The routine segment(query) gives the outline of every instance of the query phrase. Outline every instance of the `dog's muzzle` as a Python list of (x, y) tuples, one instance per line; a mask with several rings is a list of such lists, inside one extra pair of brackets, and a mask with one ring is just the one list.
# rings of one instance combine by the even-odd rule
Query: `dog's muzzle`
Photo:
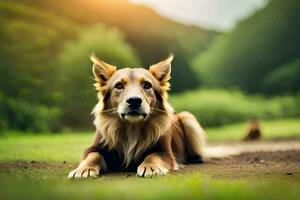
[(147, 117), (147, 114), (141, 110), (142, 100), (140, 97), (134, 96), (132, 97), (131, 97), (126, 100), (127, 106), (127, 108), (125, 112), (123, 113), (121, 113), (121, 117), (131, 122), (135, 122), (143, 120)]
[(135, 123), (133, 122), (138, 122), (146, 119), (147, 115), (148, 114), (136, 111), (128, 111), (130, 112), (122, 113), (121, 115), (122, 119), (124, 119), (130, 122)]

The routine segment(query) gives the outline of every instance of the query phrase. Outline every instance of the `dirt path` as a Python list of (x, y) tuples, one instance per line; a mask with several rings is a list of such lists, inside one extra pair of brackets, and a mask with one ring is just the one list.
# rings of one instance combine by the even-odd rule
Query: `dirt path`
[(190, 165), (182, 170), (182, 172), (200, 171), (202, 173), (214, 178), (230, 179), (253, 178), (257, 179), (268, 178), (275, 178), (273, 177), (294, 179), (296, 181), (300, 181), (300, 149), (295, 150), (266, 151), (256, 151), (246, 152), (236, 155), (224, 158), (212, 158), (208, 160), (205, 164), (201, 165)]
[(204, 165), (190, 165), (182, 170), (182, 172), (189, 172), (198, 170), (202, 173), (212, 177), (228, 179), (251, 178), (262, 179), (275, 177), (292, 179), (296, 181), (300, 181), (300, 140), (289, 141), (269, 141), (247, 142), (213, 143), (208, 146), (207, 153), (210, 157)]
[[(251, 178), (255, 179), (278, 178), (287, 179), (299, 182), (300, 180), (300, 140), (295, 141), (270, 141), (248, 142), (230, 142), (210, 143), (207, 148), (207, 153), (211, 157), (206, 159), (206, 163), (199, 165), (190, 165), (186, 166), (180, 170), (170, 173), (175, 175), (193, 172), (197, 171), (202, 174), (213, 178), (226, 179), (236, 179)], [(28, 162), (26, 161), (16, 161), (14, 162), (10, 162), (0, 163), (0, 170), (3, 169), (9, 170), (14, 169), (22, 170), (37, 169), (57, 171), (59, 176), (67, 176), (67, 173), (77, 165), (77, 163), (61, 162), (63, 163), (51, 163), (35, 161)], [(121, 178), (121, 179), (135, 176), (135, 173), (115, 173), (113, 174), (103, 174), (107, 178)]]
[(300, 150), (300, 140), (285, 140), (283, 141), (266, 141), (244, 142), (228, 142), (210, 143), (208, 144), (206, 149), (206, 153), (208, 157), (224, 157), (232, 155), (237, 155), (245, 153), (249, 153), (262, 152), (260, 151), (267, 152), (285, 151), (294, 150)]

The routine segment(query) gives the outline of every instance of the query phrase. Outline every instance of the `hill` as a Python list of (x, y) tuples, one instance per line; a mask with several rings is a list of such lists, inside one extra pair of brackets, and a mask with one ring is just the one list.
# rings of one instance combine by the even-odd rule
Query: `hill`
[[(300, 2), (296, 0), (288, 0), (284, 1), (278, 0), (271, 0), (268, 5), (247, 19), (239, 23), (233, 31), (217, 39), (209, 50), (204, 53), (200, 53), (194, 61), (193, 64), (195, 70), (206, 85), (221, 87), (231, 87), (238, 88), (250, 92), (279, 93), (284, 93), (288, 92), (293, 93), (299, 91), (300, 87), (295, 78), (295, 74), (290, 72), (292, 67), (294, 72), (299, 73), (297, 62), (292, 62), (299, 59), (300, 55), (300, 20), (296, 20), (300, 18)], [(278, 68), (282, 68), (281, 66), (289, 66), (284, 68), (290, 71), (285, 74), (285, 81), (289, 82), (283, 86), (277, 82), (275, 83), (270, 83), (270, 78), (275, 81), (280, 80), (274, 77)], [(291, 64), (297, 65), (294, 68)], [(288, 73), (292, 78), (287, 77)], [(283, 73), (283, 68), (279, 71)]]
[(149, 66), (154, 63), (165, 57), (171, 52), (175, 53), (176, 57), (173, 64), (174, 66), (173, 70), (172, 91), (180, 91), (195, 87), (199, 85), (199, 81), (190, 68), (189, 64), (192, 58), (200, 52), (207, 49), (218, 33), (214, 31), (202, 29), (195, 26), (188, 26), (171, 20), (161, 16), (146, 6), (132, 4), (125, 0), (67, 0), (55, 1), (47, 0), (43, 1), (35, 0), (15, 0), (13, 1), (31, 8), (31, 7), (40, 9), (40, 13), (48, 12), (64, 19), (70, 20), (73, 23), (83, 27), (102, 23), (109, 27), (116, 27), (122, 31), (125, 35), (125, 39), (136, 49), (136, 54), (141, 59), (143, 66)]

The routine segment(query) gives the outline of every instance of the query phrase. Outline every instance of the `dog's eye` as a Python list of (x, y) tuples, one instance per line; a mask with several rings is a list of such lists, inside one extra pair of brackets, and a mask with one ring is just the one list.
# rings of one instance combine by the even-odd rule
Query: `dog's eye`
[(152, 84), (150, 82), (146, 81), (145, 80), (143, 87), (145, 90), (148, 90), (152, 88)]
[(123, 84), (120, 82), (118, 82), (115, 86), (116, 89), (120, 90), (124, 88)]

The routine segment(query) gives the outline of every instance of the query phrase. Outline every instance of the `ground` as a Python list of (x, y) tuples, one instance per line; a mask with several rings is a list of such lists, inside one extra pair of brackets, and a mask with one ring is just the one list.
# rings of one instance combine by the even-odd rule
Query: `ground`
[[(158, 177), (147, 179), (137, 178), (134, 173), (125, 173), (105, 174), (98, 178), (85, 180), (67, 180), (67, 173), (76, 166), (82, 149), (89, 144), (92, 137), (92, 133), (49, 135), (21, 135), (17, 133), (6, 135), (0, 138), (0, 189), (1, 199), (114, 199), (195, 199), (199, 198), (210, 199), (300, 199), (300, 120), (287, 120), (284, 121), (263, 122), (265, 136), (262, 141), (254, 142), (239, 142), (238, 137), (243, 137), (243, 125), (236, 125), (212, 129), (208, 129), (208, 153), (215, 157), (206, 160), (205, 164), (187, 166), (179, 171), (173, 172), (163, 177)], [(286, 124), (290, 125), (286, 129), (278, 127)], [(284, 131), (284, 134), (279, 134), (279, 130)], [(273, 135), (268, 131), (273, 130)], [(226, 132), (228, 137), (223, 136)]]

